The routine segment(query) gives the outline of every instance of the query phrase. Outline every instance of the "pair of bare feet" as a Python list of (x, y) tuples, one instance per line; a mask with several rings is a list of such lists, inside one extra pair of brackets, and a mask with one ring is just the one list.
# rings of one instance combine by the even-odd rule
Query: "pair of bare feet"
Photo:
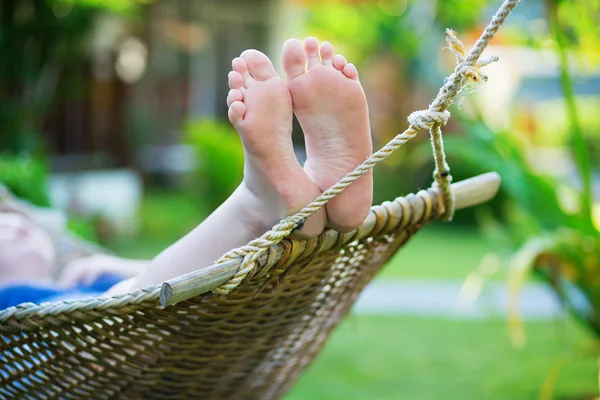
[[(322, 193), (369, 156), (372, 149), (366, 97), (359, 81), (356, 68), (341, 56), (334, 56), (333, 47), (328, 43), (319, 44), (315, 38), (307, 38), (304, 44), (297, 40), (288, 40), (283, 48), (284, 81), (279, 77), (268, 57), (256, 50), (248, 50), (233, 60), (229, 80), (230, 91), (227, 99), (229, 118), (241, 137), (245, 154), (244, 181), (224, 203), (191, 232), (158, 255), (136, 276), (113, 287), (107, 294), (114, 295), (155, 284), (213, 264), (215, 259), (230, 250), (243, 245), (265, 232), (282, 218), (299, 210)], [(311, 238), (322, 232), (327, 225), (339, 231), (352, 230), (363, 222), (369, 211), (372, 199), (372, 176), (366, 174), (328, 203), (326, 207), (307, 220), (298, 235)], [(295, 157), (291, 138), (293, 113), (295, 113), (304, 131), (307, 153), (307, 160), (303, 168)]]
[[(268, 57), (257, 50), (247, 50), (232, 62), (232, 70), (229, 74), (228, 117), (242, 139), (245, 155), (244, 188), (247, 195), (254, 197), (253, 204), (259, 203), (266, 224), (270, 227), (282, 217), (296, 212), (330, 187), (369, 156), (372, 151), (367, 102), (355, 67), (339, 55), (334, 55), (333, 45), (324, 41), (320, 46), (316, 38), (308, 37), (303, 43), (297, 40), (289, 40), (284, 44), (282, 57), (286, 81), (280, 78)], [(360, 225), (368, 214), (372, 199), (372, 178), (369, 172), (328, 203), (326, 207), (307, 220), (301, 232), (302, 237), (318, 235), (327, 225), (339, 231), (349, 231)], [(305, 134), (307, 160), (303, 168), (298, 162), (293, 151), (291, 135), (293, 113), (295, 113)]]

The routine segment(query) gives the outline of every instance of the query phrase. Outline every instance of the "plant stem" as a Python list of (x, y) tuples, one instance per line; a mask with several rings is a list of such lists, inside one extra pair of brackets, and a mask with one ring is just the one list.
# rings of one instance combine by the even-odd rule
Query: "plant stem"
[(548, 12), (548, 17), (551, 29), (555, 37), (557, 54), (559, 58), (560, 80), (565, 100), (571, 136), (573, 141), (576, 163), (580, 176), (582, 187), (581, 199), (582, 207), (582, 216), (591, 223), (593, 198), (591, 176), (591, 163), (585, 140), (579, 119), (571, 75), (568, 60), (566, 48), (567, 44), (565, 35), (561, 27), (558, 19), (557, 6), (556, 0), (547, 0)]

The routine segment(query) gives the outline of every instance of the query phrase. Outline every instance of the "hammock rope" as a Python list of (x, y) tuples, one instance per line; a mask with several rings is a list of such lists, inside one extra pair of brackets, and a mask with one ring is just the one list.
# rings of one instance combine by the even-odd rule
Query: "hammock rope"
[(229, 251), (215, 262), (219, 264), (241, 256), (244, 260), (237, 274), (227, 282), (212, 291), (216, 294), (228, 294), (235, 289), (250, 275), (254, 274), (259, 267), (258, 258), (271, 247), (279, 243), (302, 225), (308, 218), (368, 171), (381, 162), (413, 138), (422, 130), (429, 130), (433, 151), (435, 166), (433, 175), (436, 185), (442, 192), (445, 208), (439, 219), (447, 221), (452, 219), (455, 201), (451, 188), (452, 179), (443, 146), (441, 127), (445, 125), (451, 115), (447, 110), (455, 96), (462, 90), (466, 83), (484, 81), (488, 79), (479, 69), (498, 60), (498, 57), (490, 57), (480, 60), (480, 56), (504, 21), (520, 0), (505, 0), (471, 50), (465, 59), (464, 54), (464, 46), (451, 29), (446, 30), (446, 39), (457, 60), (457, 64), (454, 71), (447, 79), (428, 109), (414, 112), (408, 117), (409, 127), (368, 158), (334, 185), (298, 212), (283, 219), (265, 234), (246, 245)]

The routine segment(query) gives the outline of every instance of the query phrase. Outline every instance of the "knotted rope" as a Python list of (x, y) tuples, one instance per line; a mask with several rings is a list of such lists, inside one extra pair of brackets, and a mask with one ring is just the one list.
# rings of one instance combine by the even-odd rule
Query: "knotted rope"
[(454, 210), (454, 200), (450, 186), (452, 180), (443, 147), (441, 127), (445, 125), (451, 114), (447, 110), (453, 99), (467, 83), (484, 81), (488, 78), (479, 69), (499, 59), (495, 57), (479, 59), (482, 52), (519, 0), (505, 0), (471, 50), (468, 56), (464, 56), (464, 47), (452, 30), (446, 30), (446, 39), (457, 60), (457, 65), (454, 71), (448, 78), (427, 110), (413, 112), (408, 119), (410, 125), (405, 131), (399, 134), (378, 151), (373, 154), (329, 189), (294, 215), (286, 217), (265, 234), (246, 245), (230, 251), (221, 257), (216, 263), (222, 263), (233, 258), (244, 257), (242, 265), (233, 278), (212, 291), (217, 294), (228, 294), (249, 276), (256, 272), (258, 264), (257, 260), (270, 247), (277, 244), (299, 227), (313, 214), (352, 183), (411, 139), (415, 137), (420, 130), (429, 130), (433, 149), (435, 165), (434, 175), (435, 183), (443, 194), (445, 210), (440, 219), (451, 220)]

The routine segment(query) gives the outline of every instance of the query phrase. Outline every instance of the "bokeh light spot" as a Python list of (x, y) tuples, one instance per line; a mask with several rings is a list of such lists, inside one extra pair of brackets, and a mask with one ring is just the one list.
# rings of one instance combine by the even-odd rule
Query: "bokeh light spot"
[(54, 3), (53, 8), (53, 12), (54, 16), (60, 19), (65, 17), (69, 15), (71, 12), (73, 8), (74, 4), (74, 0), (59, 0)]
[(403, 15), (407, 8), (407, 0), (378, 0), (378, 6), (384, 13), (392, 16), (399, 17)]
[(121, 46), (116, 62), (116, 71), (118, 76), (126, 83), (135, 83), (142, 77), (146, 69), (147, 59), (147, 48), (139, 39), (130, 37), (124, 40)]

